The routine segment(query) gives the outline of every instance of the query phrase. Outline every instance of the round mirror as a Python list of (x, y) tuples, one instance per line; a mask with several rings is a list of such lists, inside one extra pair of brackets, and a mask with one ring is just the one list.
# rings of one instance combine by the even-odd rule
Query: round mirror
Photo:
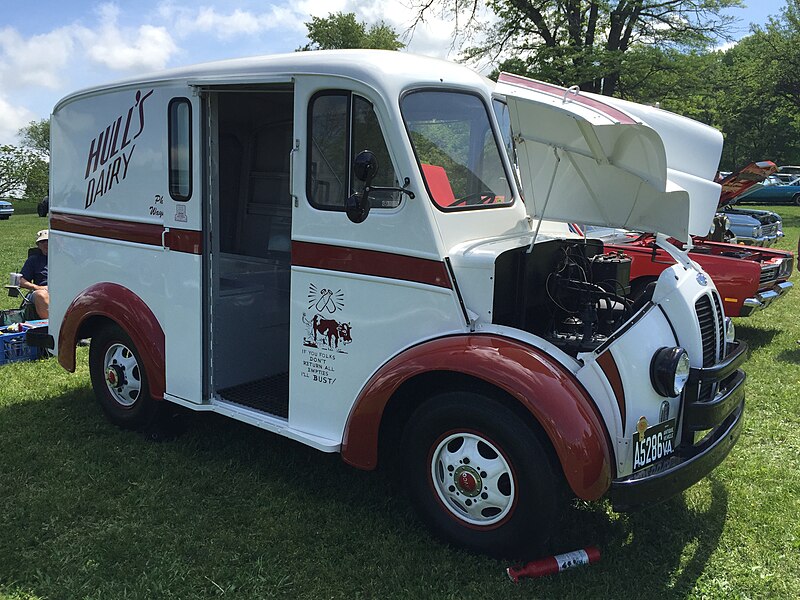
[(368, 150), (362, 150), (355, 158), (353, 166), (355, 176), (360, 180), (368, 183), (373, 179), (377, 172), (378, 168), (378, 164), (377, 159), (372, 151)]

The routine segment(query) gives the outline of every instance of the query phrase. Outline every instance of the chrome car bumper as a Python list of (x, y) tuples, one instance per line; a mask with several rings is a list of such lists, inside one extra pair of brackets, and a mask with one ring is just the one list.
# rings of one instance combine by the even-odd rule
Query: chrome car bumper
[(736, 238), (738, 244), (759, 247), (771, 247), (782, 235), (782, 231), (780, 236), (779, 234), (756, 237), (756, 238), (741, 235), (737, 233)]
[(745, 299), (739, 316), (744, 317), (748, 316), (757, 310), (763, 309), (779, 298), (784, 295), (794, 286), (789, 281), (775, 284), (772, 288), (760, 292), (754, 297)]

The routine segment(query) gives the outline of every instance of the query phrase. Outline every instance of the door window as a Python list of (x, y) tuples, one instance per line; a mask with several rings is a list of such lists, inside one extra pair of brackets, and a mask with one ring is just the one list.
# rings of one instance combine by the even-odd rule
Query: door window
[[(307, 187), (308, 198), (312, 205), (320, 209), (344, 211), (345, 199), (353, 193), (361, 193), (365, 184), (356, 178), (353, 169), (354, 158), (363, 150), (371, 150), (378, 160), (378, 171), (372, 182), (373, 186), (396, 187), (398, 183), (385, 140), (372, 104), (364, 98), (348, 91), (327, 91), (316, 94), (311, 101), (309, 111), (309, 157)], [(369, 194), (372, 208), (396, 208), (400, 202), (399, 192), (374, 191)]]

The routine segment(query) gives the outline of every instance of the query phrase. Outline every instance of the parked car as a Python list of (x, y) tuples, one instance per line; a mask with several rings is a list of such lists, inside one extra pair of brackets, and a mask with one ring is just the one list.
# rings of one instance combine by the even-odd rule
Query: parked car
[(778, 167), (778, 174), (782, 174), (791, 175), (796, 176), (794, 177), (800, 176), (800, 166), (796, 165), (783, 165)]
[(781, 217), (777, 213), (765, 210), (745, 209), (728, 206), (723, 209), (720, 214), (727, 218), (727, 226), (732, 235), (732, 239), (723, 241), (751, 246), (770, 247), (779, 239), (784, 236)]
[(765, 179), (763, 183), (754, 186), (737, 199), (737, 203), (744, 203), (742, 202), (767, 204), (774, 203), (789, 203), (800, 206), (800, 176), (796, 177), (788, 183), (782, 182), (778, 175), (773, 175)]
[[(745, 246), (692, 236), (693, 247), (688, 253), (713, 280), (721, 295), (726, 317), (745, 317), (757, 310), (765, 308), (793, 287), (788, 281), (794, 265), (794, 256), (790, 251), (768, 250), (761, 247)], [(716, 177), (721, 186), (720, 197), (721, 210), (715, 217), (716, 231), (712, 231), (711, 236), (723, 231), (734, 232), (738, 241), (755, 242), (754, 246), (767, 246), (783, 235), (780, 217), (771, 211), (733, 208), (731, 204), (742, 194), (775, 171), (777, 167), (770, 160), (750, 164), (735, 172)], [(587, 228), (587, 236), (604, 240), (606, 253), (623, 252), (632, 258), (630, 278), (632, 297), (640, 296), (665, 268), (674, 262), (667, 253), (656, 247), (655, 236), (605, 228)], [(685, 247), (677, 241), (679, 247)]]
[(37, 213), (39, 217), (46, 217), (49, 212), (49, 197), (45, 196), (37, 205)]
[(720, 194), (719, 211), (715, 218), (708, 239), (712, 241), (746, 244), (752, 246), (770, 246), (783, 236), (782, 220), (776, 212), (754, 209), (743, 209), (734, 205), (740, 197), (777, 171), (778, 167), (772, 161), (760, 161), (751, 163), (732, 173), (718, 173), (717, 182), (723, 187)]
[[(794, 285), (788, 281), (794, 265), (794, 254), (790, 251), (744, 246), (720, 242), (712, 242), (698, 239), (688, 254), (713, 280), (722, 298), (725, 315), (729, 317), (745, 317), (760, 309), (764, 309), (791, 289)], [(631, 297), (636, 298), (645, 292), (648, 285), (655, 281), (664, 269), (675, 263), (665, 251), (655, 246), (655, 236), (650, 234), (638, 234), (610, 228), (587, 228), (587, 237), (603, 240), (606, 254), (623, 253), (631, 258), (630, 282), (631, 286)], [(681, 243), (671, 240), (679, 247), (684, 248)]]
[(7, 220), (14, 213), (14, 209), (11, 203), (7, 201), (0, 200), (0, 220)]

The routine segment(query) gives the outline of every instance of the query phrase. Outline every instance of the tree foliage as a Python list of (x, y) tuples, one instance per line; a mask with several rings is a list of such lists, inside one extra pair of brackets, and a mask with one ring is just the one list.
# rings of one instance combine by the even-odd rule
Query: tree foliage
[(38, 121), (34, 121), (19, 131), (19, 137), (21, 141), (20, 146), (8, 145), (0, 146), (0, 197), (24, 198), (38, 201), (48, 194), (49, 178), (50, 130), (49, 118)]
[(307, 38), (311, 41), (297, 51), (340, 49), (374, 49), (397, 50), (404, 48), (405, 44), (398, 39), (398, 35), (391, 26), (382, 21), (369, 27), (363, 22), (357, 21), (354, 13), (330, 13), (328, 17), (312, 17), (311, 21), (305, 23), (308, 30)]
[(2, 145), (0, 148), (0, 197), (10, 197), (15, 198), (20, 197), (25, 188), (30, 170), (33, 157), (29, 151), (20, 147), (9, 145)]
[[(567, 86), (578, 84), (583, 90), (612, 95), (616, 92), (627, 52), (638, 47), (697, 49), (706, 47), (715, 40), (728, 38), (734, 18), (723, 12), (725, 8), (742, 5), (739, 0), (485, 0), (417, 0), (417, 21), (424, 19), (427, 12), (438, 9), (442, 14), (460, 18), (457, 22), (459, 33), (467, 36), (476, 31), (486, 34), (464, 53), (467, 59), (487, 58), (493, 62), (511, 60), (511, 64), (500, 64), (505, 71), (510, 65), (519, 73)], [(482, 8), (487, 8), (497, 17), (491, 25), (481, 21)]]
[(19, 132), (19, 136), (21, 141), (21, 146), (29, 149), (40, 155), (43, 159), (50, 156), (50, 119), (42, 119), (38, 121), (31, 121), (27, 126), (22, 128)]

